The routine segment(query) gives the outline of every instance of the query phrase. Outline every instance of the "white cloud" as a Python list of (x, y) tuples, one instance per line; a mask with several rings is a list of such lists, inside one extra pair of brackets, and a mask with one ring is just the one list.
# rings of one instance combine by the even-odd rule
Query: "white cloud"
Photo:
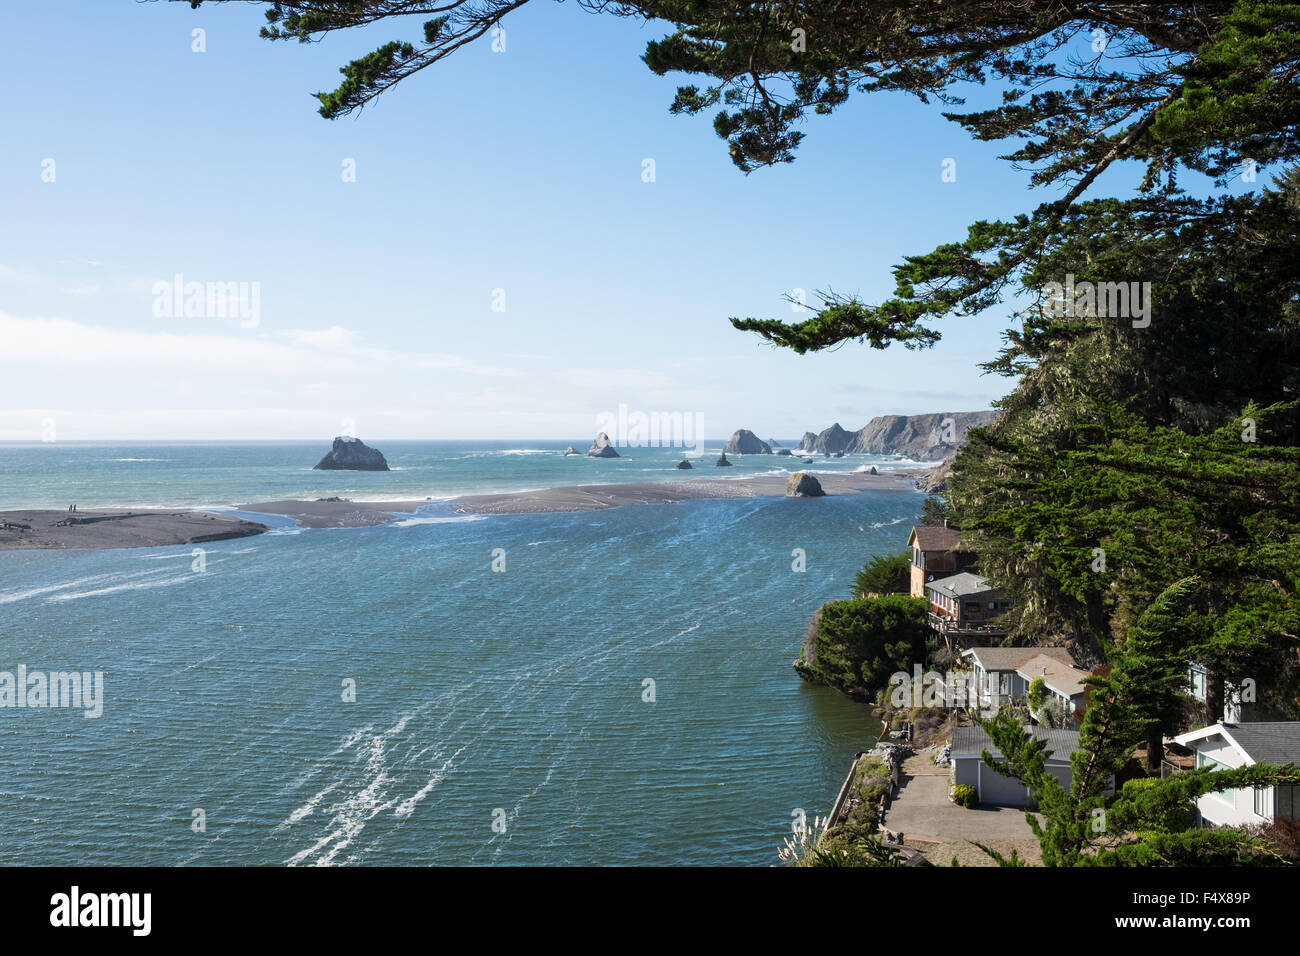
[(0, 283), (19, 284), (33, 284), (41, 281), (41, 277), (35, 273), (0, 264)]
[(334, 325), (324, 330), (288, 330), (282, 334), (296, 344), (311, 346), (315, 348), (337, 350), (352, 348), (355, 337), (355, 333), (338, 325)]
[[(117, 329), (58, 318), (21, 317), (0, 313), (0, 363), (112, 368), (196, 369), (261, 372), (281, 376), (304, 373), (319, 374), (339, 371), (440, 370), (492, 377), (515, 377), (522, 374), (518, 369), (481, 364), (459, 355), (357, 346), (358, 334), (338, 325), (319, 330), (301, 329), (270, 335), (251, 331), (240, 336), (201, 332), (145, 331)], [(180, 323), (204, 320), (169, 320)]]
[(237, 337), (203, 333), (147, 332), (116, 329), (55, 318), (23, 318), (0, 313), (0, 342), (4, 342), (0, 362), (83, 367), (248, 370), (279, 373), (347, 367), (348, 361), (251, 337)]

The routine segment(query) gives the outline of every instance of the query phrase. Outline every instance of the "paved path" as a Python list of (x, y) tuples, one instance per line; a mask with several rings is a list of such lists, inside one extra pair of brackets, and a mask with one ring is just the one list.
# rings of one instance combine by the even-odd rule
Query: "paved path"
[(952, 803), (948, 796), (949, 783), (946, 768), (935, 767), (933, 771), (903, 775), (900, 780), (900, 787), (885, 816), (884, 825), (889, 830), (902, 833), (908, 837), (922, 837), (941, 841), (962, 840), (1028, 840), (1036, 842), (1025, 818), (1025, 812), (1019, 809), (999, 807), (961, 808)]

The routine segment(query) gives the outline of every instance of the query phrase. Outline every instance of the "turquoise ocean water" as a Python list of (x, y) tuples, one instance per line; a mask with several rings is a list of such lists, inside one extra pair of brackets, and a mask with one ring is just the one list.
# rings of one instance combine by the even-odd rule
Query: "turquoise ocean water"
[[(559, 456), (562, 443), (377, 442), (396, 470), (386, 474), (311, 472), (322, 444), (0, 444), (0, 507), (223, 505), (282, 497), (434, 498), (416, 519), (373, 528), (277, 532), (208, 546), (205, 571), (194, 571), (190, 548), (0, 553), (0, 669), (103, 671), (103, 716), (91, 720), (74, 710), (0, 708), (0, 833), (0, 864), (772, 864), (795, 809), (826, 813), (854, 752), (873, 742), (867, 710), (830, 691), (804, 685), (790, 669), (814, 607), (845, 592), (866, 557), (902, 548), (923, 496), (904, 487), (812, 500), (704, 500), (575, 514), (457, 517), (437, 500), (458, 494), (610, 481), (677, 480), (680, 449), (634, 449), (617, 462)], [(790, 462), (764, 456), (737, 460), (736, 475), (770, 472)], [(817, 463), (822, 471), (909, 464), (861, 457)], [(795, 548), (806, 551), (806, 573), (791, 571)], [(696, 476), (716, 477), (710, 451)], [(355, 681), (356, 702), (342, 700), (347, 681)]]

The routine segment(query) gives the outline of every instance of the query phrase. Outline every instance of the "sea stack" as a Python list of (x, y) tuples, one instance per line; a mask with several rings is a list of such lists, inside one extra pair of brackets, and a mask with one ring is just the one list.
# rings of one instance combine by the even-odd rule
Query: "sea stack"
[(572, 455), (578, 455), (581, 453), (571, 445), (565, 449), (563, 453), (565, 457)]
[(587, 453), (587, 457), (606, 458), (615, 458), (620, 457), (606, 433), (600, 432), (595, 438), (590, 448)]
[(314, 469), (329, 470), (390, 471), (389, 466), (383, 454), (377, 449), (367, 446), (358, 438), (347, 436), (341, 436), (334, 439), (332, 450), (321, 459)]
[(683, 470), (692, 469), (693, 467), (689, 460), (684, 459), (676, 465), (676, 469)]
[(731, 437), (724, 447), (724, 453), (748, 455), (755, 454), (772, 454), (771, 446), (761, 440), (751, 431), (744, 429), (738, 429)]
[(814, 476), (804, 472), (796, 472), (787, 479), (785, 497), (817, 497), (826, 495), (819, 482)]
[(728, 460), (724, 451), (716, 462), (716, 467), (730, 467), (734, 464)]

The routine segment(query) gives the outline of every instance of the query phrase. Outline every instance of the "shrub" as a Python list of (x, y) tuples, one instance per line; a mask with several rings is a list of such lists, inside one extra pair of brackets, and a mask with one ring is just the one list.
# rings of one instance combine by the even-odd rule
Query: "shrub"
[(878, 555), (869, 560), (856, 575), (850, 597), (855, 599), (865, 597), (870, 594), (884, 595), (910, 592), (909, 578), (911, 558), (907, 551), (894, 555)]
[[(1195, 806), (1188, 802), (1170, 806), (1157, 815), (1153, 821), (1160, 832), (1170, 833), (1183, 832), (1194, 828), (1196, 824)], [(1157, 779), (1152, 777), (1140, 777), (1126, 781), (1120, 789), (1121, 797), (1134, 798), (1157, 784)]]
[(1046, 687), (1045, 682), (1041, 676), (1032, 678), (1027, 691), (1026, 698), (1029, 707), (1034, 711), (1039, 711), (1043, 706), (1046, 699)]
[(1246, 832), (1261, 838), (1276, 852), (1285, 858), (1295, 863), (1300, 863), (1300, 820), (1281, 817), (1277, 817), (1272, 822), (1246, 828)]
[(925, 642), (928, 631), (925, 617), (926, 601), (906, 595), (889, 595), (877, 598), (863, 598), (829, 603), (818, 610), (811, 662), (807, 654), (795, 666), (800, 676), (816, 683), (822, 683), (846, 692), (855, 687), (864, 687), (873, 692), (887, 685), (892, 673), (910, 671), (913, 663), (924, 660)]
[(954, 803), (964, 808), (970, 809), (978, 806), (978, 795), (975, 787), (968, 785), (955, 785), (952, 789), (950, 796)]

